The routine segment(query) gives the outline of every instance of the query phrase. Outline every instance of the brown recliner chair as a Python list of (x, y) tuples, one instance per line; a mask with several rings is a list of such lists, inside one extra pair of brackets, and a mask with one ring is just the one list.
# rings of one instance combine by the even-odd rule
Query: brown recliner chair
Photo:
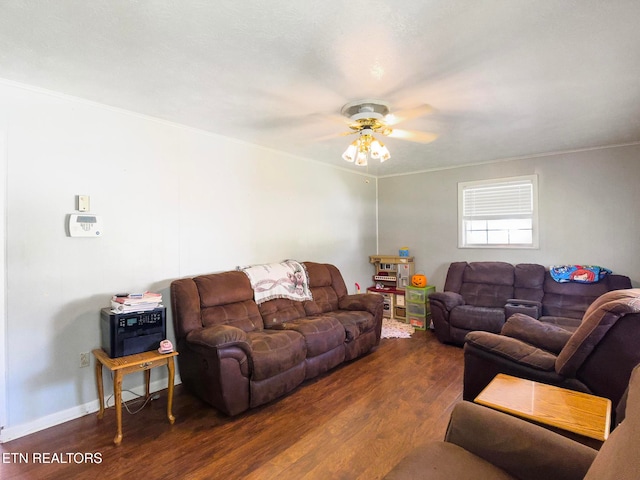
[(616, 408), (628, 384), (631, 371), (640, 360), (640, 288), (611, 291), (600, 296), (589, 306), (579, 327), (572, 333), (554, 325), (541, 322), (521, 314), (515, 314), (508, 319), (500, 334), (485, 332), (472, 332), (466, 335), (464, 350), (464, 381), (463, 400), (473, 400), (498, 372), (609, 398)]
[(598, 451), (527, 421), (468, 402), (461, 402), (454, 407), (444, 442), (433, 442), (413, 451), (384, 477), (388, 480), (413, 479), (454, 479), (458, 480), (475, 479), (489, 480), (498, 479), (536, 480), (543, 479), (566, 480), (626, 480), (637, 479), (640, 471), (640, 457), (637, 453), (640, 448), (640, 367), (635, 367), (629, 386), (625, 420), (614, 430)]
[[(503, 262), (452, 262), (449, 268), (443, 292), (436, 292), (429, 295), (430, 304), (435, 333), (440, 342), (463, 346), (466, 333), (479, 330), (499, 333), (505, 321), (505, 306), (514, 296), (514, 287), (515, 269), (513, 265)], [(517, 298), (527, 298), (522, 295)], [(543, 275), (545, 269), (541, 267)]]

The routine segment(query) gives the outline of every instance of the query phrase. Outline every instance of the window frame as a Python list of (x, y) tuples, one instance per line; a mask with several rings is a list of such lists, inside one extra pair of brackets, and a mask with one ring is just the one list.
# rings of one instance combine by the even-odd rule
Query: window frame
[[(499, 178), (464, 182), (458, 182), (458, 248), (501, 249), (539, 249), (538, 194), (538, 174), (520, 176)], [(501, 216), (496, 216), (495, 220), (503, 220), (507, 219), (514, 220), (522, 218), (531, 219), (531, 231), (532, 239), (531, 243), (515, 243), (471, 244), (467, 243), (465, 225), (466, 221), (471, 221), (469, 218), (464, 216), (464, 193), (467, 189), (495, 187), (505, 186), (509, 184), (527, 184), (531, 185), (532, 201), (532, 212), (530, 215), (514, 214), (512, 218), (508, 218), (508, 214)]]

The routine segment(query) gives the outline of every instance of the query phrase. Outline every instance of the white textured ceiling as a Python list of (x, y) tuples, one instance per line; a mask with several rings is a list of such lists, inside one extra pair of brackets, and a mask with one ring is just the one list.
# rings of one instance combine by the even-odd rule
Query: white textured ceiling
[[(54, 1), (4, 0), (0, 4), (0, 77), (130, 110), (374, 175), (387, 175), (579, 149), (640, 142), (640, 0), (405, 0), (401, 1), (359, 0), (267, 0), (58, 0)], [(370, 164), (367, 170), (345, 162), (340, 156), (352, 137), (322, 138), (347, 130), (337, 118), (342, 104), (362, 98), (376, 98), (390, 102), (392, 111), (430, 104), (436, 111), (404, 123), (397, 127), (438, 133), (439, 138), (430, 145), (390, 138), (385, 141), (393, 157), (383, 164)]]

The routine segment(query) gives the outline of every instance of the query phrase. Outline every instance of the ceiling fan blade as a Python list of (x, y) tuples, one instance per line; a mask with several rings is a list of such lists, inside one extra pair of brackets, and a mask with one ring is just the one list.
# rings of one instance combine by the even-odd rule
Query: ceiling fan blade
[(427, 104), (423, 104), (419, 106), (411, 109), (401, 110), (395, 113), (391, 113), (385, 117), (385, 123), (388, 125), (395, 125), (399, 123), (419, 117), (428, 114), (432, 113), (436, 110), (433, 107)]
[(437, 139), (438, 135), (434, 133), (406, 130), (398, 129), (394, 129), (386, 136), (393, 138), (397, 138), (411, 141), (421, 143), (429, 143)]
[(331, 139), (338, 138), (354, 134), (359, 132), (353, 131), (348, 131), (340, 133), (327, 135), (313, 139), (313, 141), (323, 141)]
[(333, 122), (334, 123), (338, 123), (344, 125), (348, 125), (352, 123), (350, 119), (341, 115), (335, 114), (325, 114), (324, 117), (325, 118)]

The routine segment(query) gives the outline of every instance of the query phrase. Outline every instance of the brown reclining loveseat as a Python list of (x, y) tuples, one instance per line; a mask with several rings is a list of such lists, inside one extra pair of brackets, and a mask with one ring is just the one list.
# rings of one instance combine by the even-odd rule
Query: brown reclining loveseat
[(442, 342), (462, 346), (467, 333), (474, 331), (484, 331), (499, 333), (506, 320), (514, 313), (523, 313), (544, 322), (558, 325), (573, 332), (579, 325), (584, 314), (593, 301), (608, 291), (632, 288), (629, 277), (621, 275), (608, 275), (596, 283), (558, 283), (552, 278), (548, 269), (541, 265), (526, 263), (514, 265), (505, 262), (484, 261), (480, 262), (452, 262), (448, 270), (443, 292), (432, 293), (429, 298), (436, 337)]
[(171, 285), (171, 299), (181, 380), (187, 389), (206, 402), (228, 415), (234, 415), (275, 399), (289, 392), (306, 380), (318, 376), (345, 361), (354, 359), (370, 351), (379, 343), (382, 324), (383, 297), (375, 294), (349, 295), (341, 274), (336, 266), (304, 261), (313, 300), (297, 301), (286, 298), (272, 299), (258, 305), (254, 300), (254, 291), (246, 274), (241, 271), (231, 271), (175, 280)]

